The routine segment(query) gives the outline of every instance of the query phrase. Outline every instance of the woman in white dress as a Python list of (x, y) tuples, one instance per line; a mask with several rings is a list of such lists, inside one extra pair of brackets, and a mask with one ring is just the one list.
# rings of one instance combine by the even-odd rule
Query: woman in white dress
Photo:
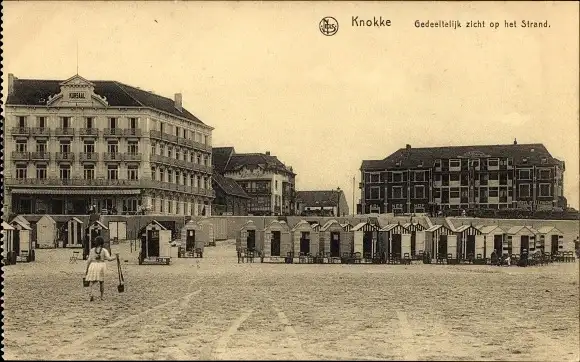
[(96, 246), (90, 250), (88, 258), (85, 280), (90, 282), (90, 301), (94, 301), (93, 292), (93, 287), (98, 281), (100, 286), (100, 294), (101, 300), (103, 300), (104, 288), (104, 279), (106, 268), (106, 261), (112, 261), (116, 260), (116, 257), (112, 257), (106, 248), (103, 247), (104, 241), (101, 236), (97, 236), (92, 243)]

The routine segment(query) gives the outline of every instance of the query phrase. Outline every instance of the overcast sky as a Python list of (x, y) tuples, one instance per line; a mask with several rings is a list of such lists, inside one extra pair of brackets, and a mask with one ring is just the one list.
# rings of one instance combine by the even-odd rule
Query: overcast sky
[[(174, 93), (182, 92), (184, 107), (213, 127), (213, 146), (234, 146), (237, 152), (271, 152), (297, 172), (297, 190), (344, 188), (351, 205), (353, 175), (358, 185), (362, 159), (381, 159), (408, 143), (414, 147), (483, 144), (530, 143), (544, 143), (552, 155), (566, 161), (565, 195), (571, 205), (578, 208), (579, 191), (579, 64), (578, 5), (574, 3), (473, 3), (463, 2), (441, 3), (357, 3), (143, 2), (96, 2), (3, 2), (4, 72), (20, 78), (67, 79), (77, 72), (77, 41), (79, 75), (91, 80), (116, 80), (172, 98)], [(485, 29), (415, 29), (414, 20), (452, 20), (486, 20)], [(392, 27), (372, 28), (351, 27), (353, 15), (363, 19), (381, 16), (392, 21)], [(548, 29), (503, 28), (504, 20), (549, 20)], [(333, 16), (340, 24), (335, 36), (323, 36), (317, 27), (324, 16)], [(500, 29), (489, 28), (489, 21), (500, 22)], [(357, 187), (356, 200), (361, 196)]]

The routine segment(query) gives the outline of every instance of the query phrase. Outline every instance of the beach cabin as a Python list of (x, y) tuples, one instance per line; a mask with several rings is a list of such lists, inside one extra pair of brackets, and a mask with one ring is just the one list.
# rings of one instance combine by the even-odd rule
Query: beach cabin
[[(38, 245), (42, 245), (42, 247), (52, 247), (56, 246), (57, 238), (57, 224), (55, 220), (49, 215), (43, 215), (36, 223), (36, 241)], [(62, 243), (57, 246), (62, 247)]]
[(202, 227), (200, 223), (193, 220), (189, 220), (182, 228), (181, 231), (181, 241), (180, 245), (178, 249), (178, 258), (195, 257), (202, 257), (205, 245), (205, 241), (202, 235)]
[(259, 233), (257, 232), (257, 228), (255, 224), (252, 220), (248, 220), (239, 230), (236, 242), (236, 249), (239, 251), (246, 249), (250, 251), (256, 250), (259, 246), (259, 239), (258, 241)]
[(448, 254), (451, 254), (452, 258), (455, 259), (457, 255), (457, 237), (454, 231), (443, 225), (433, 225), (433, 226), (425, 230), (425, 251), (430, 253), (431, 256), (439, 260), (446, 259)]
[(320, 251), (320, 239), (319, 224), (311, 224), (303, 220), (299, 222), (291, 229), (292, 237), (292, 242), (293, 248), (287, 252), (292, 251), (294, 256), (307, 255), (309, 254), (313, 256), (317, 255)]
[(399, 223), (395, 224), (389, 224), (380, 229), (381, 241), (381, 249), (390, 259), (395, 258), (400, 258), (405, 256), (405, 254), (411, 255), (411, 235), (408, 229)]
[(541, 249), (543, 253), (550, 253), (551, 255), (555, 255), (559, 252), (567, 251), (564, 244), (564, 235), (560, 230), (553, 226), (544, 226), (537, 229), (536, 246)]
[(354, 252), (353, 237), (352, 231), (346, 231), (336, 220), (332, 219), (325, 223), (320, 229), (320, 238), (322, 239), (321, 243), (323, 246), (323, 252), (333, 258), (340, 257), (344, 254), (350, 255)]
[(272, 220), (262, 231), (260, 239), (262, 241), (257, 249), (261, 251), (263, 257), (285, 257), (287, 253), (292, 251), (292, 241), (288, 224), (284, 221)]
[(139, 234), (141, 242), (141, 249), (139, 255), (139, 265), (146, 264), (162, 264), (169, 265), (171, 257), (171, 248), (172, 230), (169, 230), (155, 220), (153, 220), (139, 230)]
[(347, 222), (346, 223), (342, 223), (341, 225), (345, 231), (349, 232), (352, 231), (352, 230), (354, 226), (351, 224)]
[(367, 222), (362, 222), (352, 228), (353, 235), (354, 253), (360, 253), (362, 257), (367, 260), (372, 260), (375, 254), (379, 254), (383, 251), (379, 243), (379, 232), (380, 228), (374, 224)]
[(4, 261), (4, 265), (10, 265), (15, 264), (16, 257), (14, 253), (14, 245), (13, 238), (15, 229), (9, 224), (2, 220), (2, 230), (3, 228), (2, 234), (3, 246), (2, 244), (3, 249), (2, 254)]
[(66, 232), (63, 236), (64, 247), (71, 248), (81, 248), (83, 245), (83, 223), (79, 218), (73, 217), (66, 222)]
[(200, 226), (200, 236), (205, 246), (215, 246), (215, 242), (216, 238), (215, 228), (213, 222), (208, 218), (204, 218), (198, 221), (198, 223)]
[(415, 222), (410, 222), (402, 225), (404, 229), (405, 229), (410, 233), (411, 237), (411, 255), (413, 256), (417, 255), (425, 250), (425, 237), (424, 230), (426, 229), (422, 224)]
[(83, 260), (86, 260), (93, 245), (93, 240), (98, 236), (103, 237), (104, 241), (104, 246), (110, 253), (111, 251), (110, 242), (109, 238), (108, 227), (98, 220), (94, 220), (85, 230), (85, 237), (83, 241)]
[(483, 258), (484, 252), (484, 246), (485, 244), (482, 232), (474, 226), (470, 224), (471, 225), (460, 225), (455, 231), (457, 238), (457, 251), (458, 259), (462, 260), (475, 259), (478, 254)]
[(530, 253), (534, 251), (536, 242), (535, 241), (538, 231), (528, 226), (514, 226), (507, 231), (502, 250), (502, 254), (513, 255), (511, 254), (521, 255), (524, 249)]
[[(487, 259), (491, 258), (491, 254), (495, 249), (497, 254), (501, 254), (503, 249), (505, 235), (506, 231), (497, 225), (482, 226), (477, 226), (478, 230), (479, 229), (484, 240), (484, 247), (483, 258)], [(477, 250), (475, 254), (480, 254)]]
[(31, 238), (32, 228), (28, 225), (24, 223), (19, 219), (16, 218), (9, 224), (14, 228), (13, 233), (13, 252), (15, 256), (15, 261), (26, 262), (30, 262), (35, 260), (35, 246)]

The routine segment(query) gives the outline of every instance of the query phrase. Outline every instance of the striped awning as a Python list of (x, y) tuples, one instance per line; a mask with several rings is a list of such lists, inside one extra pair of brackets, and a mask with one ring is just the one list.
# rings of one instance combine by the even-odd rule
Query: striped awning
[(87, 189), (55, 189), (37, 188), (39, 189), (31, 188), (27, 188), (25, 189), (19, 188), (12, 189), (12, 194), (25, 194), (29, 195), (32, 194), (37, 195), (41, 194), (50, 195), (138, 195), (141, 191), (138, 189), (112, 189), (108, 190), (104, 189), (103, 190)]

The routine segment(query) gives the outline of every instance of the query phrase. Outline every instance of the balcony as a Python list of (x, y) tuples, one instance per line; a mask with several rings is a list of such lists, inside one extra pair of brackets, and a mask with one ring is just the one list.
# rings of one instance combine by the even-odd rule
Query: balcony
[(68, 152), (57, 152), (55, 158), (57, 162), (60, 162), (64, 161), (73, 162), (75, 158), (75, 157), (74, 153)]
[(28, 127), (13, 127), (12, 130), (12, 135), (15, 136), (29, 136), (30, 134), (30, 128)]
[(125, 138), (126, 137), (142, 137), (142, 130), (140, 129), (134, 128), (136, 129), (130, 128), (129, 129), (125, 129), (123, 130)]
[(86, 153), (80, 153), (79, 156), (79, 160), (82, 162), (97, 162), (99, 159), (99, 154), (95, 152), (88, 152)]
[(105, 162), (118, 162), (122, 161), (122, 156), (124, 156), (120, 153), (106, 152), (104, 154), (104, 158), (103, 158)]
[(123, 155), (123, 159), (126, 161), (139, 161), (139, 163), (142, 159), (142, 154), (138, 153), (126, 153)]
[(140, 180), (121, 180), (99, 179), (81, 179), (77, 178), (67, 179), (53, 178), (41, 179), (33, 178), (25, 179), (5, 178), (6, 185), (40, 186), (99, 186), (106, 187), (108, 186), (117, 188), (122, 187), (140, 187)]
[(117, 128), (105, 128), (103, 133), (104, 137), (122, 137), (123, 135), (123, 129)]
[(162, 140), (173, 143), (178, 144), (178, 137), (177, 136), (158, 131), (154, 130), (150, 130), (150, 137), (156, 139)]
[(73, 137), (74, 135), (74, 129), (70, 127), (66, 127), (68, 128), (56, 128), (55, 131), (55, 136), (58, 137)]
[(37, 161), (50, 161), (50, 153), (46, 152), (33, 152), (31, 158), (32, 160)]
[(12, 155), (12, 159), (15, 161), (29, 161), (30, 159), (30, 153), (28, 152), (23, 152), (13, 151), (11, 155)]
[(98, 129), (96, 128), (81, 128), (79, 131), (81, 137), (88, 137), (86, 136), (94, 137), (98, 137), (99, 133)]
[(32, 128), (31, 131), (32, 136), (37, 137), (49, 137), (50, 135), (50, 129), (45, 127), (34, 127), (36, 128)]

